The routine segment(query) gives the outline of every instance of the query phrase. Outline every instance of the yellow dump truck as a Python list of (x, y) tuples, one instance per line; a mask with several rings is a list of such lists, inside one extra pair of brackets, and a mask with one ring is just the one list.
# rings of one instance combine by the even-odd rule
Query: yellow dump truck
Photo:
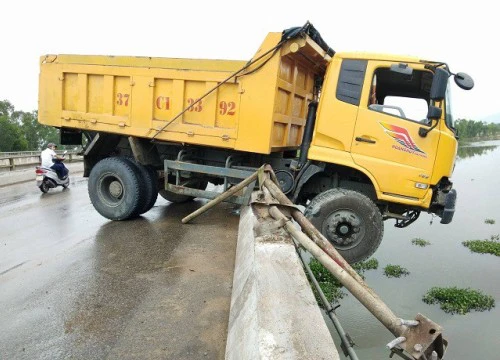
[[(437, 214), (445, 224), (452, 220), (456, 196), (451, 180), (457, 145), (447, 81), (453, 75), (457, 85), (464, 89), (471, 89), (474, 81), (464, 73), (453, 74), (447, 64), (410, 57), (362, 53), (335, 53), (311, 24), (307, 22), (304, 26), (268, 34), (251, 61), (237, 61), (111, 56), (47, 55), (40, 58), (39, 101), (39, 123), (60, 128), (62, 144), (81, 144), (85, 135), (84, 160), (90, 198), (96, 210), (106, 218), (120, 220), (137, 216), (149, 210), (155, 203), (158, 193), (172, 202), (188, 201), (196, 197), (213, 198), (217, 193), (206, 190), (208, 183), (230, 187), (265, 163), (271, 164), (284, 192), (294, 203), (306, 206), (306, 214), (348, 261), (355, 262), (366, 258), (375, 252), (383, 236), (383, 220), (395, 219), (395, 227), (406, 227), (417, 219), (421, 211)], [(229, 200), (240, 204), (248, 200), (249, 192)]]

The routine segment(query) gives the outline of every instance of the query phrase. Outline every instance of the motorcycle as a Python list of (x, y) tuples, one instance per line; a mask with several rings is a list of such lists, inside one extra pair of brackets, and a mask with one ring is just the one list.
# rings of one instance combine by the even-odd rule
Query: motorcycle
[[(62, 178), (59, 177), (55, 170), (45, 167), (37, 166), (35, 171), (36, 175), (36, 182), (37, 186), (43, 193), (47, 193), (51, 188), (55, 188), (58, 186), (62, 186), (65, 190), (69, 185), (70, 181), (69, 174), (69, 170), (67, 175)], [(60, 162), (64, 161), (64, 157), (68, 151), (65, 151), (63, 155), (63, 159), (55, 159), (54, 162)]]

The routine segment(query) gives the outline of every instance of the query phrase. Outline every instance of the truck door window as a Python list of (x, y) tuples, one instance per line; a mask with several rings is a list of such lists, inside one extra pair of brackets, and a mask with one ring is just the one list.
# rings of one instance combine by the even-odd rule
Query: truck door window
[(428, 71), (413, 70), (413, 74), (409, 75), (394, 72), (387, 68), (378, 68), (375, 72), (372, 81), (368, 107), (372, 110), (382, 112), (408, 120), (422, 123), (428, 125), (430, 124), (427, 118), (428, 107), (430, 100), (430, 89), (432, 82), (432, 73)]
[(427, 102), (423, 99), (419, 98), (413, 98), (397, 96), (387, 96), (384, 100), (384, 104), (397, 107), (404, 109), (405, 118), (409, 120), (415, 121), (419, 121), (424, 123), (428, 122), (426, 118), (428, 110), (428, 106)]

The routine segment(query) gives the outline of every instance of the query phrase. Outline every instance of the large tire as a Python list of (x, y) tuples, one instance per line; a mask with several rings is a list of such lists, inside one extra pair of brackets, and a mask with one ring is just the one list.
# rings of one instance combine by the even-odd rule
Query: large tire
[[(173, 192), (165, 190), (166, 189), (161, 189), (160, 191), (159, 189), (159, 194), (165, 199), (173, 203), (183, 203), (194, 199), (194, 197), (192, 196), (173, 193)], [(208, 184), (208, 182), (207, 181), (197, 180), (196, 183), (189, 183), (189, 180), (184, 186), (189, 187), (202, 190), (205, 190)]]
[(141, 184), (141, 193), (142, 197), (141, 204), (136, 211), (133, 216), (137, 216), (142, 214), (150, 210), (156, 201), (158, 194), (158, 180), (156, 172), (153, 168), (149, 166), (145, 166), (137, 162), (133, 156), (129, 156), (125, 157), (120, 157), (126, 161), (131, 162), (131, 166), (134, 167), (137, 173), (140, 178)]
[(147, 193), (147, 198), (142, 208), (139, 212), (140, 215), (150, 210), (154, 205), (157, 199), (158, 195), (158, 176), (156, 171), (153, 167), (149, 166), (145, 166), (140, 164), (137, 164), (144, 178), (145, 182), (145, 189)]
[(149, 184), (148, 180), (148, 176), (145, 169), (138, 163), (137, 163), (133, 157), (119, 157), (118, 159), (127, 163), (133, 168), (134, 173), (137, 178), (140, 187), (139, 202), (136, 209), (129, 218), (133, 218), (138, 216), (145, 212), (145, 209), (153, 195), (152, 192), (152, 188)]
[(88, 190), (90, 199), (95, 209), (103, 216), (111, 220), (124, 220), (138, 215), (138, 211), (144, 206), (145, 198), (143, 191), (144, 183), (143, 179), (139, 172), (138, 168), (131, 160), (120, 157), (110, 157), (99, 161), (93, 168), (89, 176), (88, 185)]
[(375, 204), (366, 196), (356, 191), (340, 189), (331, 189), (316, 196), (306, 208), (305, 215), (311, 222), (332, 244), (348, 263), (355, 263), (367, 259), (377, 250), (382, 240), (384, 229), (381, 213)]

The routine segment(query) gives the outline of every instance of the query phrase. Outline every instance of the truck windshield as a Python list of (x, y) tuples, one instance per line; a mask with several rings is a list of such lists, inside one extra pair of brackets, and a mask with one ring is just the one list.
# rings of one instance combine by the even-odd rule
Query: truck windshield
[(448, 83), (445, 100), (445, 107), (446, 115), (445, 120), (446, 124), (450, 129), (454, 129), (454, 118), (452, 109), (451, 92), (451, 87), (452, 87), (450, 83)]

